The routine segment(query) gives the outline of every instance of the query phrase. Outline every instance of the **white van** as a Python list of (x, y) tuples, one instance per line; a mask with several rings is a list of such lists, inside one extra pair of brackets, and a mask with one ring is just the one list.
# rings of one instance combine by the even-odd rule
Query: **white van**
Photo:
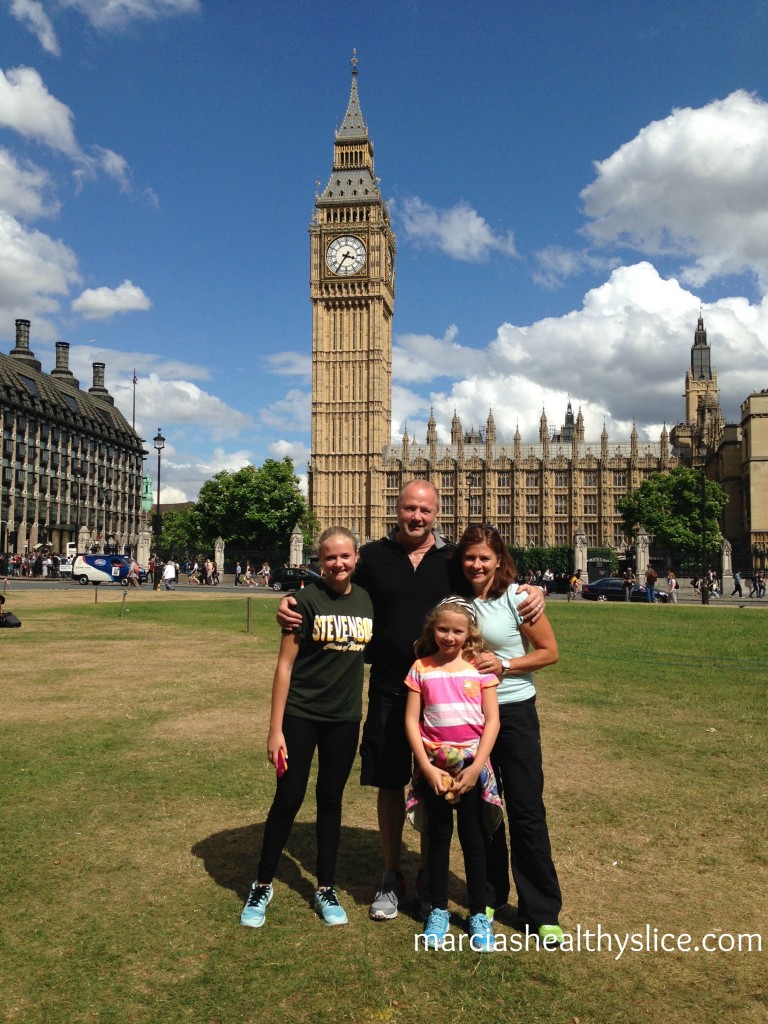
[(75, 558), (72, 570), (72, 580), (84, 585), (91, 583), (98, 585), (102, 583), (118, 583), (127, 587), (132, 561), (128, 556), (97, 554), (81, 554)]

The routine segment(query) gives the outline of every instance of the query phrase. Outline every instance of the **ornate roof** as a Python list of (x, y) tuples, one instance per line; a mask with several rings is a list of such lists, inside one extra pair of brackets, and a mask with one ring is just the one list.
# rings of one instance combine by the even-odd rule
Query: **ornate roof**
[(360, 106), (357, 88), (357, 57), (353, 56), (353, 66), (351, 90), (347, 110), (341, 126), (336, 132), (337, 141), (367, 140), (368, 136), (367, 127)]
[(355, 54), (352, 59), (353, 68), (351, 90), (346, 113), (341, 126), (335, 133), (334, 162), (332, 175), (322, 194), (316, 198), (319, 205), (351, 203), (355, 204), (380, 202), (381, 198), (374, 173), (372, 144), (369, 139), (367, 127), (360, 106), (357, 87), (357, 59)]
[(112, 440), (140, 451), (143, 443), (114, 404), (104, 389), (98, 398), (78, 388), (73, 377), (72, 382), (41, 372), (40, 365), (33, 357), (21, 359), (0, 353), (0, 405), (15, 408), (29, 415), (41, 416), (52, 422)]

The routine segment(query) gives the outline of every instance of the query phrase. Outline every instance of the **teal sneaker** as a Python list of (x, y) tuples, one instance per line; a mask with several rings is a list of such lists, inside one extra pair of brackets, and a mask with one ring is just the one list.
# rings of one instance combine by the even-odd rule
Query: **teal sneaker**
[(426, 923), (424, 933), (427, 949), (436, 949), (440, 948), (449, 929), (450, 915), (447, 910), (433, 908), (430, 913)]
[(266, 885), (253, 882), (249, 895), (240, 917), (241, 925), (257, 928), (261, 927), (265, 924), (266, 910), (273, 897), (273, 884)]
[(339, 903), (337, 895), (333, 888), (324, 888), (316, 891), (314, 901), (314, 908), (321, 917), (326, 925), (331, 926), (344, 925), (348, 923), (347, 915)]
[(489, 920), (486, 914), (479, 913), (469, 917), (468, 928), (470, 939), (470, 948), (475, 952), (495, 952), (494, 934)]

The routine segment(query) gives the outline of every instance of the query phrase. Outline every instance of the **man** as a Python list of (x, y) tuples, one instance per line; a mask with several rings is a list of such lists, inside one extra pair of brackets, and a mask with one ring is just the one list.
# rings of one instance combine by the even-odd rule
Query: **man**
[[(438, 490), (427, 480), (413, 480), (403, 487), (397, 501), (397, 527), (388, 537), (362, 545), (354, 582), (368, 590), (374, 609), (373, 637), (366, 655), (371, 664), (367, 718), (363, 727), (361, 747), (361, 784), (378, 788), (377, 814), (384, 859), (384, 875), (369, 911), (371, 919), (378, 921), (394, 919), (404, 895), (405, 882), (400, 870), (403, 826), (405, 821), (405, 789), (412, 775), (412, 755), (404, 727), (407, 690), (403, 681), (414, 659), (413, 644), (420, 635), (427, 612), (448, 594), (464, 588), (461, 567), (450, 560), (456, 546), (446, 542), (434, 528), (440, 504)], [(544, 599), (540, 588), (520, 587), (529, 594), (525, 613), (527, 621), (535, 621), (544, 609)], [(300, 623), (300, 617), (290, 610), (294, 599), (286, 596), (279, 606), (278, 624), (289, 631)], [(420, 903), (430, 900), (423, 869), (427, 862), (422, 848), (422, 870), (416, 883)]]
[(658, 578), (655, 570), (649, 565), (646, 571), (645, 576), (646, 600), (647, 603), (655, 603), (655, 586)]
[(630, 602), (632, 590), (636, 581), (635, 574), (629, 565), (625, 570), (623, 576), (623, 582), (624, 598), (625, 602)]
[(176, 578), (176, 571), (174, 562), (172, 560), (168, 560), (165, 565), (162, 572), (162, 578), (166, 591), (172, 591), (175, 589), (171, 584), (175, 582)]

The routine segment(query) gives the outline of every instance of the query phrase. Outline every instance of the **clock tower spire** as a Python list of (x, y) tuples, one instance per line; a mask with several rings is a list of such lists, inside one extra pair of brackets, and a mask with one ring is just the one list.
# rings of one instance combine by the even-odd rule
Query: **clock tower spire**
[(310, 294), (312, 305), (312, 431), (309, 488), (310, 504), (322, 528), (338, 523), (354, 530), (362, 541), (383, 535), (385, 528), (382, 477), (383, 449), (391, 440), (391, 365), (394, 294), (395, 239), (374, 172), (374, 152), (359, 102), (357, 56), (353, 50), (351, 90), (346, 114), (335, 134), (332, 174), (323, 192), (316, 196), (314, 215), (310, 227)]

